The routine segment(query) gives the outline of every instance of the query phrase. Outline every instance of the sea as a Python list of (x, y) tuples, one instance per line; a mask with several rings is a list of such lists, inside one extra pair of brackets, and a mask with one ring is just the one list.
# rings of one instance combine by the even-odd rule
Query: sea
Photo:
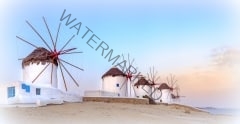
[(236, 116), (240, 116), (240, 109), (226, 108), (221, 108), (207, 107), (197, 107), (197, 108), (210, 113), (216, 115), (225, 115)]

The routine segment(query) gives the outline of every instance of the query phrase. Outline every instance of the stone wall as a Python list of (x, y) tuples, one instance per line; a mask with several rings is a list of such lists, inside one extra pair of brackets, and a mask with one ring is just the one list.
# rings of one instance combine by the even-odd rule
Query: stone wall
[(142, 99), (136, 98), (127, 98), (111, 97), (83, 97), (83, 102), (100, 102), (115, 103), (123, 103), (138, 104), (149, 104), (149, 100), (145, 98), (140, 98)]

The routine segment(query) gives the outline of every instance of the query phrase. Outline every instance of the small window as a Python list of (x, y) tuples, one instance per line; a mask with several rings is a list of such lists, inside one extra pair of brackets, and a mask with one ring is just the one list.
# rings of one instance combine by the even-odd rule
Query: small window
[(26, 92), (30, 92), (30, 86), (28, 84), (25, 89), (26, 89)]
[(22, 85), (22, 89), (26, 89), (26, 84), (23, 83)]
[(36, 95), (41, 95), (41, 89), (40, 88), (36, 88)]
[(22, 85), (22, 89), (26, 90), (24, 91), (27, 92), (29, 93), (30, 91), (30, 86), (23, 83)]
[(118, 84), (117, 82), (116, 87), (119, 87), (119, 83)]
[(15, 87), (8, 87), (8, 98), (13, 97), (15, 97)]

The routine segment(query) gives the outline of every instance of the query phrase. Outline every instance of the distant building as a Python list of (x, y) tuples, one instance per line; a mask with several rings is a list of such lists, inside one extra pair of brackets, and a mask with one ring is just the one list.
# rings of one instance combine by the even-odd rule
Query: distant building
[(105, 73), (102, 77), (102, 91), (107, 92), (111, 94), (110, 96), (127, 97), (127, 79), (125, 75), (122, 71), (115, 67), (112, 68)]
[(89, 90), (84, 92), (84, 96), (87, 97), (127, 97), (127, 80), (126, 76), (122, 71), (115, 67), (112, 68), (107, 71), (107, 72), (102, 75), (102, 86), (100, 90)]
[(161, 90), (161, 95), (160, 102), (165, 103), (171, 103), (172, 99), (172, 96), (171, 96), (173, 88), (172, 88), (168, 85), (166, 83), (162, 83), (159, 87), (160, 92)]
[(146, 96), (150, 96), (152, 92), (152, 88), (150, 83), (143, 77), (140, 77), (139, 79), (134, 85), (135, 96), (138, 98), (143, 98), (143, 96), (148, 95)]

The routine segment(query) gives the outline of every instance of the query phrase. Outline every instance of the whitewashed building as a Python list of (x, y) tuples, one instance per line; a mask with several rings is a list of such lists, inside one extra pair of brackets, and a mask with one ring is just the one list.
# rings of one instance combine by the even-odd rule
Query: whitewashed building
[(166, 83), (162, 83), (159, 87), (159, 89), (161, 92), (161, 97), (159, 102), (166, 103), (171, 103), (172, 101), (172, 92), (173, 88), (172, 88), (168, 85)]
[(127, 97), (128, 93), (127, 95), (127, 80), (126, 76), (122, 71), (115, 67), (112, 68), (105, 73), (102, 77), (102, 93), (104, 96), (117, 97)]
[(40, 105), (53, 104), (59, 104), (63, 103), (64, 94), (59, 89), (52, 87), (45, 87), (33, 85), (26, 83), (18, 81), (16, 81), (16, 82), (0, 84), (0, 89), (1, 93), (0, 97), (0, 104), (36, 104)]
[(143, 77), (140, 77), (139, 79), (134, 85), (135, 96), (138, 98), (143, 98), (145, 95), (150, 96), (152, 92), (152, 88), (150, 83)]

